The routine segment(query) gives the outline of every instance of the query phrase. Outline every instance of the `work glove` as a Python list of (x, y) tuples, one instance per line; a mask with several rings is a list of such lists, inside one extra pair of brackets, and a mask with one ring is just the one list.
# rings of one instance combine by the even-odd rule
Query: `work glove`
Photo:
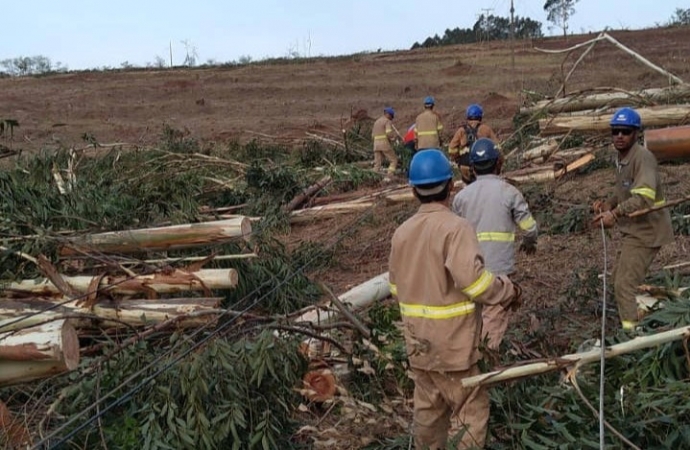
[(536, 246), (537, 242), (533, 239), (523, 238), (519, 247), (519, 251), (521, 251), (528, 255), (533, 255), (535, 254), (537, 249)]
[(512, 281), (514, 292), (514, 298), (508, 306), (510, 310), (515, 311), (522, 305), (522, 297), (523, 291), (520, 285), (516, 281)]
[(614, 213), (610, 209), (596, 215), (592, 221), (592, 225), (598, 227), (600, 223), (603, 223), (604, 228), (611, 228), (615, 225), (616, 221), (616, 217)]
[(602, 200), (596, 200), (592, 205), (592, 209), (594, 213), (599, 214), (612, 209), (610, 204), (606, 201)]

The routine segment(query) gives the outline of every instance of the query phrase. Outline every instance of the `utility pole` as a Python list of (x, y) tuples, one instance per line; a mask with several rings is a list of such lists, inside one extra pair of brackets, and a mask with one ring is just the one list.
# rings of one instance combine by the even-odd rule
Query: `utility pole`
[(510, 0), (510, 65), (513, 70), (513, 78), (515, 75), (515, 16), (514, 18), (515, 11), (515, 7), (513, 4), (513, 0)]
[(493, 12), (493, 8), (481, 8), (482, 14), (478, 15), (477, 19), (483, 18), (483, 21), (480, 28), (480, 42), (484, 40), (481, 37), (482, 34), (486, 34), (487, 30), (483, 29), (487, 22), (489, 15)]

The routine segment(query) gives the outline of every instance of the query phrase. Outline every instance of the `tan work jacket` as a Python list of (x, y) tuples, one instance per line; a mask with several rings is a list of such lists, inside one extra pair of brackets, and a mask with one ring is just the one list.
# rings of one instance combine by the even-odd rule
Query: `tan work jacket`
[(416, 147), (418, 150), (430, 148), (440, 148), (441, 144), (440, 139), (440, 133), (443, 129), (443, 125), (437, 113), (430, 109), (426, 109), (425, 111), (418, 115), (415, 121), (416, 126), (415, 129)]
[(392, 121), (384, 115), (383, 115), (375, 121), (372, 128), (372, 137), (374, 144), (374, 151), (383, 151), (392, 150), (391, 141), (393, 141), (395, 137), (395, 133), (393, 128)]
[(514, 290), (511, 282), (506, 277), (494, 275), (484, 268), (484, 264), (474, 230), (468, 221), (452, 213), (446, 206), (439, 203), (422, 204), (417, 213), (402, 224), (393, 235), (389, 264), (389, 278), (391, 285), (391, 293), (397, 297), (401, 311), (409, 360), (411, 367), (424, 370), (441, 372), (466, 370), (476, 363), (479, 357), (477, 349), (482, 332), (481, 304), (506, 306), (513, 300)]
[(654, 155), (645, 147), (635, 144), (629, 151), (625, 158), (617, 161), (616, 184), (614, 196), (609, 202), (619, 217), (618, 226), (624, 238), (632, 238), (645, 247), (659, 247), (674, 241), (673, 231), (669, 209), (664, 209), (634, 218), (625, 217), (629, 213), (665, 203), (664, 191), (660, 181), (657, 161)]
[(481, 251), (485, 259), (486, 268), (495, 274), (512, 274), (515, 269), (515, 237), (516, 225), (525, 232), (525, 239), (530, 240), (536, 243), (538, 232), (537, 224), (530, 212), (528, 205), (520, 191), (496, 175), (479, 175), (475, 182), (465, 187), (455, 195), (452, 205), (452, 211), (470, 222), (476, 231)]
[(468, 146), (468, 135), (465, 129), (465, 125), (475, 128), (477, 139), (484, 138), (490, 138), (494, 143), (498, 143), (498, 138), (491, 127), (480, 122), (477, 128), (477, 121), (471, 121), (459, 128), (454, 135), (449, 145), (449, 154), (452, 155), (456, 154), (458, 155), (462, 155), (469, 152), (470, 148)]

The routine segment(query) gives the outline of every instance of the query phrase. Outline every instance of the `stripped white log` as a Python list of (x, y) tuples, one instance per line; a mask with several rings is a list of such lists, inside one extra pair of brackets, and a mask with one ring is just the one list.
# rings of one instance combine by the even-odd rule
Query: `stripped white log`
[[(581, 365), (600, 361), (601, 349), (596, 348), (586, 352), (571, 354), (541, 362), (534, 363), (493, 371), (488, 373), (462, 379), (461, 383), (464, 388), (470, 388), (482, 385), (487, 385), (530, 376), (537, 375), (557, 370), (574, 365)], [(631, 340), (605, 349), (605, 358), (609, 358), (683, 339), (690, 337), (690, 327), (683, 327), (652, 335), (637, 337)]]
[(79, 342), (75, 329), (66, 320), (60, 320), (17, 331), (0, 334), (0, 386), (35, 380), (75, 369), (79, 363)]
[[(192, 273), (177, 269), (171, 272), (165, 273), (161, 272), (148, 275), (141, 275), (134, 277), (128, 277), (104, 276), (98, 285), (99, 291), (106, 291), (117, 294), (132, 295), (145, 293), (166, 294), (189, 291), (217, 290), (232, 289), (238, 284), (238, 275), (235, 269), (202, 269)], [(4, 295), (10, 296), (31, 294), (37, 296), (55, 296), (63, 294), (49, 279), (42, 278), (33, 280), (24, 280), (7, 284), (4, 288)], [(63, 280), (78, 293), (86, 293), (92, 285), (99, 277), (89, 276), (62, 276)]]
[[(374, 302), (382, 300), (390, 295), (389, 278), (388, 271), (363, 283), (337, 297), (342, 303), (351, 305), (354, 310), (365, 308)], [(331, 322), (339, 316), (339, 312), (331, 309), (326, 311), (316, 309), (308, 312), (295, 319), (295, 323), (310, 323), (314, 324)]]

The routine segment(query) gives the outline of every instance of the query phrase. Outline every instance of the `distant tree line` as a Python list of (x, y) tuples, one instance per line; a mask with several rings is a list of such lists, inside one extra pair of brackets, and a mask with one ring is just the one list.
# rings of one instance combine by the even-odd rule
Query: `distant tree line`
[(690, 25), (690, 8), (686, 9), (676, 8), (675, 12), (669, 20), (667, 24), (669, 26), (686, 26)]
[(0, 74), (7, 76), (15, 76), (36, 75), (60, 72), (65, 72), (69, 69), (60, 62), (54, 63), (46, 56), (39, 55), (30, 57), (19, 57), (6, 59), (0, 61)]
[[(452, 30), (446, 29), (444, 34), (441, 38), (437, 35), (428, 38), (421, 43), (415, 42), (411, 49), (449, 45), (473, 43), (477, 42), (495, 40), (505, 40), (510, 38), (510, 19), (506, 17), (502, 17), (493, 15), (481, 15), (472, 28), (456, 28)], [(538, 38), (543, 37), (542, 26), (541, 22), (525, 17), (515, 16), (515, 35), (516, 39), (521, 39)]]

